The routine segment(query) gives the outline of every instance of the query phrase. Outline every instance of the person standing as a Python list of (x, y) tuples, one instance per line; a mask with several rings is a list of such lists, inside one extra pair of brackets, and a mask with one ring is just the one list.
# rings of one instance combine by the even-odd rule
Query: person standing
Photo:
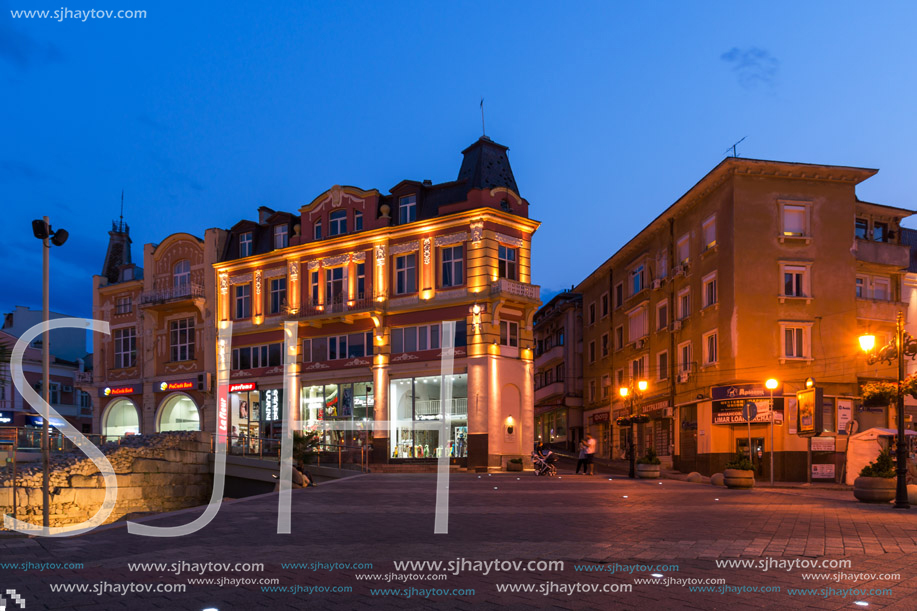
[(584, 475), (586, 475), (587, 468), (586, 467), (586, 460), (587, 448), (588, 444), (586, 439), (582, 439), (579, 444), (579, 449), (577, 465), (575, 474), (579, 474), (581, 468)]
[(594, 462), (593, 464), (594, 455), (596, 451), (597, 443), (596, 439), (589, 434), (587, 434), (585, 439), (586, 443), (586, 458), (585, 467), (589, 471), (585, 471), (587, 475), (594, 475)]

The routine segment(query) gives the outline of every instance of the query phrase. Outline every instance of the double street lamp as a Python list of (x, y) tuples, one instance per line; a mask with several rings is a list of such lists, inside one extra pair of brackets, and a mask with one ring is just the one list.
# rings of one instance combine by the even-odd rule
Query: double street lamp
[(635, 434), (634, 428), (635, 420), (635, 406), (638, 395), (646, 391), (648, 384), (647, 380), (632, 381), (630, 387), (620, 387), (619, 392), (620, 396), (626, 400), (629, 396), (631, 400), (628, 422), (630, 429), (630, 440), (628, 449), (629, 459), (629, 476), (632, 480), (636, 477)]
[(867, 364), (872, 365), (878, 362), (884, 362), (891, 366), (897, 359), (897, 442), (896, 446), (897, 478), (895, 508), (904, 509), (910, 509), (907, 491), (907, 464), (908, 452), (906, 436), (903, 388), (903, 382), (905, 375), (905, 357), (913, 359), (917, 356), (917, 341), (904, 330), (904, 324), (903, 313), (899, 311), (896, 318), (896, 332), (895, 339), (882, 348), (876, 349), (876, 339), (874, 335), (866, 334), (860, 336), (859, 341), (861, 347), (867, 354)]
[[(49, 307), (49, 256), (51, 245), (62, 246), (70, 236), (65, 229), (52, 230), (48, 217), (44, 215), (43, 219), (32, 221), (33, 236), (43, 241), (43, 322), (47, 324), (50, 316)], [(42, 488), (43, 510), (43, 526), (49, 527), (49, 483), (50, 446), (49, 423), (47, 418), (43, 418), (42, 439), (42, 451), (43, 473)], [(50, 332), (42, 340), (42, 393), (44, 401), (50, 405)]]

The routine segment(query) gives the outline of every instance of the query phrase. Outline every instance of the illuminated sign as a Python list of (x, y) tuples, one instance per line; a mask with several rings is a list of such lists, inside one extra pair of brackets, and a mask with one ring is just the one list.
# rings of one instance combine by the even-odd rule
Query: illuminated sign
[(797, 435), (804, 437), (812, 437), (820, 434), (823, 430), (823, 414), (824, 408), (823, 389), (814, 387), (796, 392), (798, 408), (797, 410), (798, 418)]
[(163, 392), (168, 391), (172, 391), (194, 389), (196, 386), (196, 382), (188, 381), (180, 381), (170, 382), (164, 381), (159, 384), (159, 391)]
[(13, 412), (0, 412), (0, 424), (8, 424), (12, 423), (13, 419)]
[(112, 396), (137, 394), (139, 391), (135, 386), (123, 386), (121, 387), (106, 387), (100, 390), (100, 396), (105, 397)]
[(280, 390), (276, 389), (272, 389), (264, 391), (264, 419), (267, 421), (274, 421), (280, 419)]
[(257, 383), (253, 382), (248, 382), (246, 383), (234, 383), (229, 385), (229, 392), (238, 392), (253, 391), (257, 389)]
[(592, 415), (592, 422), (596, 424), (604, 422), (609, 422), (610, 418), (609, 412), (601, 412)]
[(224, 442), (228, 429), (228, 401), (226, 397), (222, 396), (219, 398), (220, 404), (218, 418), (218, 434)]

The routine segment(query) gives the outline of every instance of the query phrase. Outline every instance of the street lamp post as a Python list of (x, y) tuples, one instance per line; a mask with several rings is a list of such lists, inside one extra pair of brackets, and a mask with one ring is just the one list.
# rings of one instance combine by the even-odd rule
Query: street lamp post
[(896, 498), (894, 507), (900, 509), (910, 509), (907, 491), (907, 460), (908, 454), (907, 447), (903, 391), (903, 384), (905, 368), (904, 356), (914, 359), (917, 354), (917, 341), (904, 330), (903, 312), (899, 311), (896, 318), (896, 333), (895, 340), (881, 349), (875, 350), (875, 336), (865, 334), (859, 338), (860, 346), (867, 354), (867, 364), (872, 365), (881, 361), (892, 365), (897, 358), (897, 446), (896, 450), (897, 474)]
[(648, 383), (644, 380), (639, 380), (634, 385), (633, 381), (630, 388), (626, 387), (620, 387), (619, 392), (620, 396), (626, 400), (629, 395), (631, 400), (629, 422), (630, 430), (630, 441), (628, 450), (629, 458), (629, 478), (633, 479), (636, 478), (635, 433), (634, 425), (635, 405), (638, 391), (641, 393), (647, 389)]
[[(53, 232), (47, 215), (40, 220), (32, 220), (33, 235), (43, 241), (43, 323), (47, 324), (50, 318), (49, 305), (49, 256), (51, 245), (62, 246), (68, 238), (68, 233), (64, 228)], [(42, 439), (42, 452), (43, 474), (42, 482), (43, 526), (49, 527), (49, 484), (50, 446), (49, 423), (48, 418), (43, 418)], [(42, 340), (42, 393), (44, 401), (50, 405), (50, 333), (46, 333)]]
[(765, 383), (766, 388), (770, 391), (770, 442), (770, 484), (772, 488), (774, 484), (774, 473), (775, 463), (774, 459), (775, 451), (774, 428), (775, 418), (775, 408), (773, 394), (774, 390), (778, 387), (779, 383), (776, 379), (770, 378)]

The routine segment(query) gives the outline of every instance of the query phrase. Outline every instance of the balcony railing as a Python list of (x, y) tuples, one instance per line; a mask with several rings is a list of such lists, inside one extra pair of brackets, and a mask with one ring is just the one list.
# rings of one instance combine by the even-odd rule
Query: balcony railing
[(172, 301), (204, 297), (204, 285), (188, 283), (184, 283), (170, 288), (144, 292), (141, 296), (141, 305), (149, 305), (160, 304)]
[(879, 321), (895, 322), (898, 311), (907, 311), (908, 303), (904, 302), (870, 299), (856, 298), (856, 310), (857, 318)]
[(903, 269), (908, 267), (910, 260), (910, 251), (908, 246), (890, 243), (873, 241), (860, 239), (855, 239), (856, 257), (857, 260), (876, 264), (893, 266), (899, 269)]
[(511, 280), (505, 278), (501, 278), (491, 284), (491, 294), (503, 293), (534, 300), (538, 300), (540, 295), (540, 286)]
[[(415, 402), (415, 415), (420, 416), (433, 416), (441, 414), (442, 401), (438, 400), (424, 400)], [(456, 398), (451, 400), (451, 406), (447, 413), (454, 415), (467, 415), (467, 398)]]
[(564, 355), (564, 349), (563, 345), (556, 345), (536, 356), (535, 363), (536, 368), (543, 367), (556, 361), (562, 360)]
[(303, 304), (303, 306), (297, 310), (287, 309), (286, 315), (291, 318), (301, 318), (343, 314), (349, 312), (363, 311), (372, 308), (374, 302), (369, 298), (360, 298), (353, 300), (347, 300), (335, 299), (328, 302), (313, 302), (310, 300)]
[(538, 402), (553, 396), (564, 394), (564, 381), (555, 381), (551, 383), (540, 387), (535, 390), (535, 401)]

